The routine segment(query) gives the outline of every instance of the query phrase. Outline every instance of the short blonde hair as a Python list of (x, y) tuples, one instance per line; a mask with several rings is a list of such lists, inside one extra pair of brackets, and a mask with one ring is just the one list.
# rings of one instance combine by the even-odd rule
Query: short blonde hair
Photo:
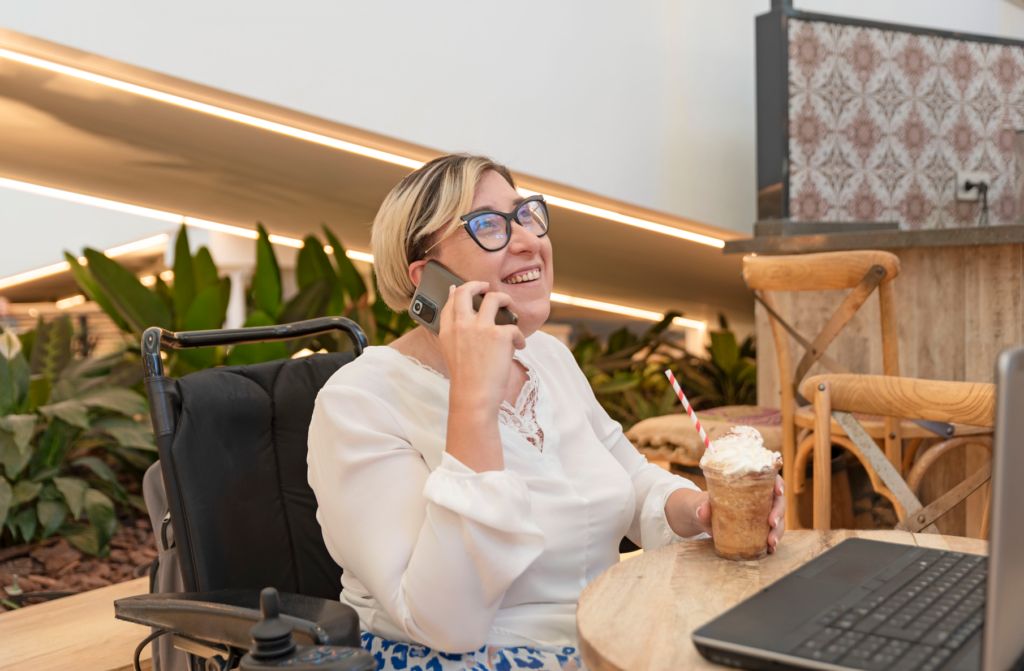
[(443, 229), (445, 234), (462, 223), (459, 217), (469, 212), (478, 182), (487, 169), (498, 173), (515, 189), (514, 181), (508, 169), (486, 157), (466, 154), (452, 154), (435, 158), (404, 178), (386, 197), (374, 220), (371, 233), (371, 249), (374, 256), (374, 270), (381, 295), (389, 307), (398, 312), (406, 311), (416, 289), (409, 277), (409, 267), (412, 262), (423, 258), (435, 234)]

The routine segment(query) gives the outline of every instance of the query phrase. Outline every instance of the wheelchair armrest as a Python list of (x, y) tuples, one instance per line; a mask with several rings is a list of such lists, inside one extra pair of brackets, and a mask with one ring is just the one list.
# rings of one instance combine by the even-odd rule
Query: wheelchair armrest
[[(249, 631), (261, 618), (259, 589), (230, 589), (209, 592), (146, 594), (114, 601), (115, 618), (165, 630), (199, 640), (248, 650), (252, 640)], [(301, 645), (360, 646), (359, 618), (352, 608), (337, 601), (282, 592), (279, 594), (281, 619), (291, 625), (296, 642)]]

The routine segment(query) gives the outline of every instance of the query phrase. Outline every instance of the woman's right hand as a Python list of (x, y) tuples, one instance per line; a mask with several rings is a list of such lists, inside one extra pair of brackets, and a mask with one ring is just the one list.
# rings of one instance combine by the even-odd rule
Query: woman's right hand
[[(440, 338), (450, 382), (449, 412), (480, 414), (485, 418), (494, 418), (508, 388), (514, 350), (525, 348), (525, 338), (517, 325), (495, 325), (497, 309), (511, 305), (511, 298), (503, 292), (488, 292), (489, 286), (487, 282), (473, 281), (450, 289), (450, 296), (440, 315)], [(478, 313), (473, 308), (473, 296), (486, 293)]]

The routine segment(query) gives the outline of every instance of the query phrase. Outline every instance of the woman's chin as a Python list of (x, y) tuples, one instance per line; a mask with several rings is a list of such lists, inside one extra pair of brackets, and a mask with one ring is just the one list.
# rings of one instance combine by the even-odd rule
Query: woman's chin
[(550, 299), (546, 297), (544, 298), (521, 302), (517, 302), (511, 309), (515, 312), (518, 318), (517, 324), (525, 337), (528, 337), (538, 330), (547, 320), (550, 315)]

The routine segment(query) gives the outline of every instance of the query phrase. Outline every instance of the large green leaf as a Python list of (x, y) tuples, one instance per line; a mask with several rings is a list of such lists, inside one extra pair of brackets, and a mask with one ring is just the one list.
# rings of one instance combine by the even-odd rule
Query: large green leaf
[(335, 273), (321, 242), (315, 236), (309, 235), (304, 240), (304, 246), (299, 251), (296, 270), (297, 280), (300, 289), (304, 288), (316, 280), (328, 278), (333, 281), (335, 277)]
[(322, 277), (311, 282), (301, 289), (298, 295), (293, 298), (284, 308), (278, 318), (279, 323), (289, 323), (324, 316), (326, 308), (329, 302), (333, 289), (333, 279)]
[(113, 502), (107, 495), (96, 489), (88, 489), (85, 494), (85, 509), (91, 525), (96, 532), (98, 544), (98, 555), (105, 555), (109, 551), (108, 544), (116, 530), (117, 521)]
[(611, 354), (632, 346), (638, 341), (636, 337), (627, 327), (623, 327), (609, 335), (607, 349), (607, 353)]
[(7, 480), (0, 476), (0, 531), (1, 531), (13, 498), (13, 491)]
[[(7, 477), (12, 480), (16, 480), (20, 478), (23, 470), (33, 455), (32, 450), (21, 450), (17, 447), (11, 434), (4, 432), (0, 432), (0, 463), (3, 464)], [(0, 523), (2, 523), (2, 518), (0, 518)]]
[(62, 536), (74, 547), (84, 553), (95, 556), (100, 555), (101, 546), (100, 548), (99, 536), (95, 528), (83, 524), (74, 523), (64, 525), (59, 529), (58, 533)]
[[(142, 473), (143, 473), (151, 466), (155, 459), (147, 457), (135, 449), (120, 447), (107, 448), (107, 452)], [(152, 451), (156, 452), (155, 446)]]
[(34, 375), (41, 375), (53, 381), (71, 360), (71, 344), (73, 333), (70, 319), (65, 315), (55, 319), (48, 323), (40, 323), (36, 330), (36, 337), (32, 352), (30, 363), (30, 372)]
[(104, 462), (96, 456), (86, 456), (72, 461), (72, 465), (86, 467), (101, 479), (111, 483), (117, 483), (116, 476), (111, 468)]
[(53, 387), (50, 378), (42, 376), (38, 376), (30, 380), (29, 393), (29, 404), (28, 408), (30, 411), (47, 404), (51, 398)]
[(97, 282), (88, 268), (80, 264), (77, 257), (65, 252), (65, 257), (70, 266), (72, 275), (87, 298), (96, 302), (122, 331), (129, 331), (130, 327), (123, 316), (116, 307), (107, 294)]
[(25, 508), (12, 517), (13, 526), (20, 532), (22, 538), (26, 543), (31, 542), (38, 524), (35, 508)]
[(15, 444), (19, 450), (23, 451), (27, 448), (34, 433), (37, 417), (33, 414), (23, 414), (21, 415), (9, 415), (4, 417), (0, 417), (0, 430), (11, 433)]
[(53, 482), (66, 501), (73, 518), (76, 519), (80, 516), (85, 504), (85, 493), (89, 488), (88, 484), (85, 480), (74, 477), (54, 477)]
[(148, 405), (146, 399), (140, 394), (134, 390), (121, 387), (105, 387), (90, 390), (78, 397), (80, 401), (90, 408), (101, 408), (114, 411), (130, 417), (148, 413)]
[(201, 291), (206, 288), (217, 283), (219, 276), (218, 270), (214, 262), (211, 254), (208, 248), (204, 246), (199, 248), (194, 258), (193, 263), (195, 275), (195, 283), (197, 295)]
[(600, 384), (594, 385), (593, 389), (596, 394), (609, 394), (618, 393), (637, 388), (641, 383), (642, 379), (639, 374), (617, 372), (611, 380)]
[(711, 344), (710, 350), (712, 361), (724, 372), (729, 372), (736, 363), (739, 358), (739, 349), (734, 335), (731, 331), (710, 332)]
[(178, 329), (183, 329), (184, 317), (196, 296), (196, 280), (191, 252), (189, 246), (186, 226), (182, 224), (175, 243), (173, 300)]
[(110, 297), (115, 306), (136, 333), (141, 334), (147, 327), (158, 326), (168, 330), (174, 329), (169, 311), (159, 297), (144, 286), (133, 274), (116, 262), (108, 258), (100, 252), (88, 248), (83, 252), (89, 263), (89, 269), (100, 286)]
[[(237, 345), (232, 348), (227, 358), (227, 365), (247, 365), (280, 359), (289, 358), (288, 350), (284, 342), (269, 342)], [(249, 314), (244, 327), (270, 326), (275, 324), (274, 320), (267, 314), (258, 310)]]
[(37, 439), (37, 445), (30, 464), (30, 471), (33, 477), (40, 472), (60, 466), (74, 442), (83, 430), (55, 416), (41, 436)]
[[(366, 283), (363, 278), (347, 255), (345, 249), (338, 239), (327, 226), (323, 224), (323, 229), (328, 243), (332, 248), (332, 254), (338, 269), (338, 279), (341, 284), (349, 304), (353, 303), (363, 296), (367, 291)], [(340, 299), (333, 297), (332, 302)], [(334, 314), (341, 314), (340, 311)]]
[[(184, 326), (187, 331), (217, 329), (222, 328), (226, 315), (230, 294), (231, 284), (229, 278), (223, 278), (199, 291), (188, 312), (185, 317)], [(183, 360), (199, 370), (212, 367), (215, 362), (215, 350), (210, 348), (180, 350), (179, 354)]]
[(13, 490), (13, 494), (12, 505), (20, 505), (20, 504), (33, 501), (38, 495), (42, 488), (42, 484), (21, 480), (14, 485)]
[(60, 528), (66, 519), (68, 510), (64, 503), (59, 501), (41, 501), (37, 502), (36, 511), (39, 522), (43, 527), (41, 535), (44, 539), (50, 536)]
[(151, 451), (157, 450), (151, 426), (147, 421), (136, 422), (130, 419), (117, 417), (107, 417), (100, 419), (93, 423), (93, 428), (100, 428), (110, 434), (121, 446), (130, 447)]
[(43, 415), (49, 418), (57, 417), (74, 426), (86, 429), (90, 428), (90, 424), (88, 416), (88, 406), (83, 401), (76, 399), (71, 399), (61, 402), (37, 408)]
[(3, 331), (0, 335), (0, 415), (6, 415), (17, 411), (22, 407), (27, 395), (30, 385), (30, 370), (19, 340), (14, 334), (8, 331)]
[(252, 282), (255, 304), (258, 309), (273, 319), (277, 318), (281, 308), (282, 292), (282, 285), (280, 269), (271, 243), (268, 234), (261, 224), (256, 224), (259, 235), (256, 245), (256, 266)]

